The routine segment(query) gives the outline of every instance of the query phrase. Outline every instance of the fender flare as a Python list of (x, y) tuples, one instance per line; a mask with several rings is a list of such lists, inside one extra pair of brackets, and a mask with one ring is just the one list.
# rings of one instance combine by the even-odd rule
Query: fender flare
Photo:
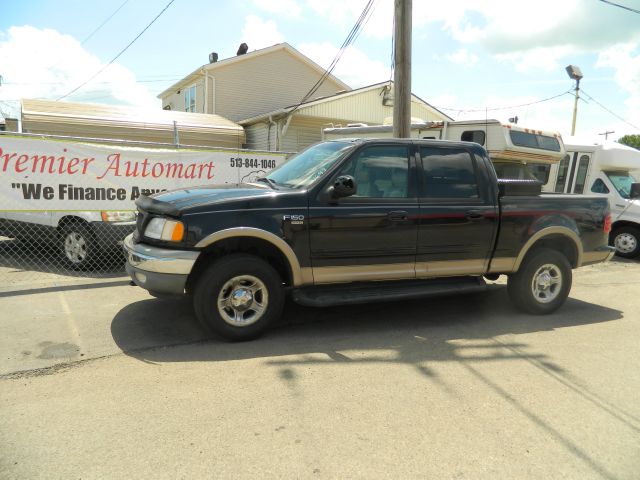
[(581, 240), (576, 232), (566, 227), (558, 226), (547, 227), (540, 230), (527, 240), (527, 241), (522, 248), (514, 264), (513, 269), (514, 272), (519, 270), (520, 266), (526, 255), (529, 252), (536, 242), (546, 237), (553, 235), (560, 235), (566, 237), (572, 241), (576, 249), (577, 256), (576, 263), (576, 267), (581, 267), (583, 260), (583, 248)]

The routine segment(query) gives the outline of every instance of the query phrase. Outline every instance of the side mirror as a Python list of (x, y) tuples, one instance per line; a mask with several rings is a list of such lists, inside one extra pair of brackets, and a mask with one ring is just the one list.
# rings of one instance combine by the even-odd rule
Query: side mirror
[(629, 194), (630, 199), (635, 199), (640, 198), (640, 183), (632, 183), (631, 185), (630, 192), (630, 196)]
[(348, 175), (342, 175), (337, 178), (334, 183), (331, 189), (331, 195), (334, 199), (346, 197), (355, 194), (357, 190), (357, 186), (356, 181), (352, 176)]

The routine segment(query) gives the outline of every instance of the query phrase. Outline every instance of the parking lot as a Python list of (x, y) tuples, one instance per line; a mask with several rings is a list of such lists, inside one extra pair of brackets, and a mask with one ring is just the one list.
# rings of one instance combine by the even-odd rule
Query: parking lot
[(430, 300), (314, 310), (289, 304), (282, 322), (259, 341), (235, 344), (205, 338), (187, 300), (156, 300), (115, 273), (103, 278), (65, 277), (43, 272), (35, 282), (32, 273), (4, 265), (0, 274), (12, 278), (0, 290), (0, 400), (0, 478), (232, 478), (577, 478), (636, 479), (640, 470), (640, 262), (617, 260), (576, 271), (570, 300), (556, 314), (540, 318), (520, 313), (510, 306), (502, 280), (483, 294)]

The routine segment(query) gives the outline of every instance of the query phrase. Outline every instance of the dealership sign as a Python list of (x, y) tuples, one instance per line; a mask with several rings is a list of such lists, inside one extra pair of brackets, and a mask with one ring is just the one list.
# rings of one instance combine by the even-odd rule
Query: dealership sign
[(286, 155), (282, 153), (224, 149), (201, 150), (141, 148), (63, 141), (57, 141), (0, 135), (0, 210), (18, 211), (33, 210), (127, 210), (135, 208), (134, 201), (140, 196), (185, 187), (216, 184), (232, 184), (254, 181), (286, 160)]

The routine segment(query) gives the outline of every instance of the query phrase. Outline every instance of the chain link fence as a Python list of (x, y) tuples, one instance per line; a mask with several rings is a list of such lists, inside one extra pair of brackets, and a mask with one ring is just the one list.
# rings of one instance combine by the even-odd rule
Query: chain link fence
[[(34, 212), (0, 212), (0, 283), (4, 290), (14, 290), (33, 287), (43, 284), (66, 282), (84, 278), (99, 279), (125, 276), (124, 266), (125, 260), (121, 247), (124, 237), (135, 229), (135, 222), (127, 219), (126, 217), (134, 218), (134, 212), (57, 212), (38, 211)], [(120, 221), (104, 221), (100, 217), (104, 216), (108, 220), (113, 217), (125, 217)]]

